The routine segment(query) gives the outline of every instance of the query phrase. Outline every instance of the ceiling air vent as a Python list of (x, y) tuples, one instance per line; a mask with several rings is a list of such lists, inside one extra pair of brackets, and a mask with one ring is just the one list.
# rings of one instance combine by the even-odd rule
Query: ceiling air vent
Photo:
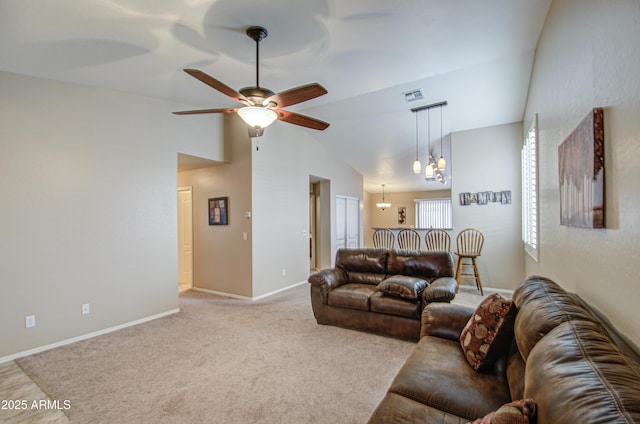
[(422, 91), (422, 89), (415, 89), (410, 91), (403, 93), (407, 102), (411, 102), (419, 100), (422, 100), (424, 97)]

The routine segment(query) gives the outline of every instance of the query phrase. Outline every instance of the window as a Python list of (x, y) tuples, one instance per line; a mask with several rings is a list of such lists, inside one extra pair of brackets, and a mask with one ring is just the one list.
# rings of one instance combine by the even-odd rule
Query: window
[(442, 198), (440, 199), (422, 199), (416, 200), (416, 228), (422, 228), (452, 229), (452, 203), (450, 198)]
[(522, 237), (524, 244), (525, 250), (534, 260), (538, 260), (538, 227), (537, 223), (538, 213), (537, 163), (537, 115), (535, 115), (524, 141), (521, 154), (522, 162)]

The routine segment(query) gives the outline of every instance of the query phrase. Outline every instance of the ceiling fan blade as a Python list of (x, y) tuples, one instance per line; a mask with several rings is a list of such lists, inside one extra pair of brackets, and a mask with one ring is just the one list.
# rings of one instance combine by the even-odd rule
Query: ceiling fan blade
[(266, 99), (265, 104), (269, 104), (266, 102), (275, 102), (278, 108), (293, 105), (327, 94), (327, 90), (321, 85), (316, 83), (309, 84), (290, 89), (276, 94)]
[(230, 87), (207, 74), (201, 71), (194, 69), (184, 69), (185, 72), (197, 79), (231, 98), (243, 103), (248, 102), (247, 98)]
[(173, 114), (179, 115), (200, 114), (223, 113), (230, 113), (235, 112), (239, 109), (237, 108), (220, 108), (216, 109), (205, 109), (195, 110), (183, 111), (173, 112)]
[(278, 115), (278, 120), (297, 125), (318, 130), (325, 130), (330, 124), (320, 120), (296, 113), (288, 111), (282, 110), (275, 110)]

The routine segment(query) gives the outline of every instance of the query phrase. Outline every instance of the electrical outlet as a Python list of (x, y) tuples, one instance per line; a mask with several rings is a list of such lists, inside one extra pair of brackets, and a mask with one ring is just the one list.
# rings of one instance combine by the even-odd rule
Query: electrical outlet
[(81, 311), (82, 315), (86, 315), (90, 313), (90, 304), (82, 304), (82, 307)]
[(25, 324), (26, 328), (31, 328), (36, 326), (36, 322), (35, 315), (25, 316)]

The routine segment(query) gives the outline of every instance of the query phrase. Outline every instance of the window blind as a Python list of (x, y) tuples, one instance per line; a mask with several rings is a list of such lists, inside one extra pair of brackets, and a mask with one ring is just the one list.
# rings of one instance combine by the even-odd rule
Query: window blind
[(416, 228), (422, 228), (452, 229), (452, 203), (450, 198), (441, 198), (439, 199), (420, 199), (416, 200)]

